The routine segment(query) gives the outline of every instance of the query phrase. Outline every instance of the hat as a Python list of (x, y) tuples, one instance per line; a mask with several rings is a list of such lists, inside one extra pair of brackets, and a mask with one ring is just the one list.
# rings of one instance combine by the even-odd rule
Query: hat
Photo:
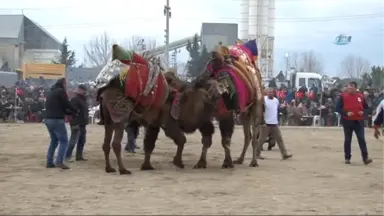
[(87, 87), (85, 85), (81, 84), (77, 87), (82, 90), (87, 91)]

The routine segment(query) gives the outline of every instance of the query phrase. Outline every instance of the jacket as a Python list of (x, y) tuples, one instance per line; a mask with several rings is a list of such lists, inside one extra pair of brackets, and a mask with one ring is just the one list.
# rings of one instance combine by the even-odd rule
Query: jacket
[(60, 80), (57, 83), (52, 86), (51, 90), (48, 94), (46, 100), (46, 105), (45, 118), (50, 119), (64, 119), (66, 114), (67, 115), (76, 115), (77, 111), (75, 107), (73, 107), (69, 101), (67, 94), (64, 88), (62, 82), (64, 81)]
[(71, 103), (78, 111), (78, 115), (77, 115), (71, 119), (70, 124), (72, 126), (76, 126), (78, 125), (83, 126), (88, 124), (88, 120), (89, 112), (87, 101), (85, 96), (77, 94), (76, 96), (71, 99)]
[(380, 104), (378, 106), (372, 120), (373, 120), (373, 122), (374, 126), (378, 128), (382, 125), (384, 124), (384, 100), (382, 100)]
[[(343, 93), (337, 103), (336, 108), (337, 112), (342, 116), (344, 120), (364, 120), (364, 114), (359, 116), (359, 112), (364, 112), (364, 110), (368, 109), (368, 106), (364, 98), (364, 97), (365, 96), (360, 93), (351, 94), (347, 93)], [(352, 111), (353, 115), (348, 117), (347, 113)]]

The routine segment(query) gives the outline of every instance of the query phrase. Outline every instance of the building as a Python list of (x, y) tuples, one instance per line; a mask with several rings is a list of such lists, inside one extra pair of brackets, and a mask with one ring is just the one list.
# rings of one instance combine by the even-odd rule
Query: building
[(239, 38), (242, 40), (249, 40), (256, 39), (258, 45), (259, 53), (259, 60), (258, 64), (260, 67), (262, 74), (263, 78), (269, 78), (273, 77), (274, 73), (273, 67), (274, 63), (274, 52), (275, 30), (275, 0), (240, 0), (241, 12), (241, 21), (239, 27)]
[(238, 39), (238, 26), (237, 24), (229, 23), (202, 23), (201, 31), (200, 36), (201, 34), (201, 43), (206, 46), (206, 47), (208, 51), (212, 51), (220, 42), (224, 45), (231, 45), (235, 44)]
[(61, 43), (48, 32), (36, 23), (24, 15), (0, 15), (0, 68), (3, 70), (13, 71), (22, 68), (23, 63), (50, 63), (60, 55), (60, 49)]

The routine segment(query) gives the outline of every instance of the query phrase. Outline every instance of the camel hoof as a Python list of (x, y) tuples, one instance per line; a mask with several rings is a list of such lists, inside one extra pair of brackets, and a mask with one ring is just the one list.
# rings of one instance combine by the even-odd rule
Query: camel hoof
[(184, 165), (182, 161), (180, 160), (178, 160), (174, 158), (173, 160), (173, 164), (177, 167), (183, 169), (184, 169), (185, 166)]
[(234, 165), (232, 164), (227, 163), (223, 163), (222, 166), (223, 169), (232, 168), (234, 168)]
[(239, 158), (235, 160), (232, 162), (235, 164), (243, 164), (244, 160), (244, 159)]
[(115, 169), (111, 167), (106, 167), (105, 170), (107, 173), (112, 173), (116, 172), (116, 169)]
[(194, 167), (194, 169), (203, 169), (207, 168), (207, 163), (204, 161), (199, 161)]
[(122, 175), (129, 175), (132, 173), (130, 171), (126, 169), (121, 169), (123, 170), (119, 170), (121, 176)]
[(154, 169), (151, 164), (147, 164), (143, 163), (141, 166), (141, 170), (154, 170)]
[(259, 166), (257, 161), (255, 160), (251, 161), (251, 162), (249, 166), (252, 167), (258, 167)]

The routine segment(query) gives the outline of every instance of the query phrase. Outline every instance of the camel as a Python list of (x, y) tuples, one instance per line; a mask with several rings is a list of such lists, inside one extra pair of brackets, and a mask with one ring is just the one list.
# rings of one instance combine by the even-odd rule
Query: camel
[[(246, 47), (256, 48), (256, 41), (250, 41), (242, 45), (238, 45), (226, 47), (219, 44), (216, 50), (212, 52), (212, 58), (208, 63), (206, 72), (196, 79), (201, 80), (213, 79), (223, 84), (228, 90), (221, 98), (218, 102), (214, 116), (219, 121), (219, 128), (222, 136), (221, 143), (225, 150), (225, 162), (222, 168), (232, 168), (236, 164), (242, 164), (250, 142), (252, 141), (253, 152), (250, 167), (258, 167), (257, 156), (258, 140), (258, 136), (263, 119), (263, 107), (264, 101), (263, 94), (261, 73), (255, 63), (253, 63), (253, 57)], [(242, 152), (240, 156), (237, 160), (233, 161), (230, 154), (230, 145), (235, 123), (233, 115), (239, 113), (242, 122), (244, 135), (244, 143)], [(195, 168), (206, 168), (207, 164), (206, 156), (209, 148), (212, 142), (212, 135), (207, 136), (203, 136), (202, 141), (203, 146), (201, 156)]]
[[(101, 121), (104, 126), (105, 132), (103, 147), (105, 159), (105, 171), (109, 173), (117, 171), (111, 166), (109, 156), (111, 145), (116, 156), (120, 174), (132, 174), (124, 166), (121, 155), (121, 142), (123, 137), (125, 124), (130, 120), (134, 120), (147, 128), (144, 137), (144, 146), (145, 156), (144, 161), (141, 166), (141, 170), (153, 170), (150, 160), (161, 127), (165, 133), (165, 135), (173, 140), (177, 147), (177, 152), (173, 159), (174, 165), (180, 168), (185, 168), (182, 159), (182, 154), (186, 140), (185, 133), (191, 133), (198, 129), (205, 136), (213, 134), (213, 125), (211, 121), (211, 117), (214, 110), (215, 102), (221, 93), (221, 85), (217, 82), (213, 80), (204, 81), (188, 86), (176, 79), (173, 72), (164, 73), (158, 63), (149, 57), (141, 56), (133, 52), (123, 50), (118, 45), (114, 45), (112, 63), (105, 70), (119, 73), (107, 82), (107, 84), (98, 90), (97, 97), (100, 102), (100, 107)], [(173, 85), (177, 87), (177, 90), (169, 87)]]

